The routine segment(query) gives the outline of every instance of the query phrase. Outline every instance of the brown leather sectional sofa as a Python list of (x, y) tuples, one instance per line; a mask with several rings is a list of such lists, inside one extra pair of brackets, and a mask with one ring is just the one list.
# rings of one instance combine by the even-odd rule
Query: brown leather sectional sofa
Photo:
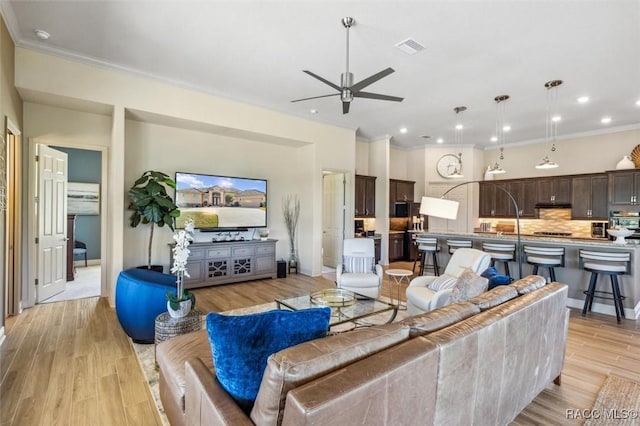
[(563, 364), (569, 314), (566, 306), (567, 286), (559, 283), (546, 284), (541, 276), (528, 276), (508, 286), (500, 286), (472, 300), (448, 306), (392, 324), (361, 329), (315, 340), (276, 353), (269, 360), (255, 405), (249, 416), (242, 412), (215, 378), (206, 330), (174, 338), (158, 345), (157, 358), (160, 368), (160, 395), (171, 425), (302, 425), (306, 424), (323, 425), (449, 425), (453, 424), (498, 425), (508, 424), (554, 379), (558, 385)]

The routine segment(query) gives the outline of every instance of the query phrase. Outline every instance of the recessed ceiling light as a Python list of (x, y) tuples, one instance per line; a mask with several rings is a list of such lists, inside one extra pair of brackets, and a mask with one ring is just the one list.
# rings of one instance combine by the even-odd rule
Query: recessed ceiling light
[(586, 103), (590, 100), (589, 96), (581, 96), (577, 98), (577, 102), (582, 104)]
[(406, 127), (402, 127), (401, 129), (400, 127), (400, 133), (405, 134), (409, 131), (408, 130)]
[(606, 116), (608, 117), (604, 117), (601, 119), (601, 123), (603, 124), (607, 124), (611, 123), (612, 119), (613, 118)]
[(50, 34), (43, 30), (37, 29), (34, 31), (36, 36), (41, 40), (47, 40), (50, 38)]
[(506, 132), (512, 131), (511, 130), (511, 126), (509, 125), (504, 125), (503, 127), (503, 131)]
[(640, 99), (638, 100), (637, 100), (635, 104), (637, 105), (635, 106), (640, 106)]
[(445, 141), (441, 138), (438, 138), (436, 142), (439, 144), (441, 144)]
[(310, 112), (312, 114), (317, 114), (318, 112), (318, 110), (316, 109), (311, 109)]
[(456, 130), (461, 130), (465, 127), (461, 124), (457, 124), (455, 127)]
[(551, 116), (551, 120), (554, 122), (558, 122), (562, 120), (562, 117), (560, 115), (556, 115), (552, 117)]
[(490, 140), (492, 142), (497, 142), (498, 140), (498, 138), (496, 136), (492, 136)]

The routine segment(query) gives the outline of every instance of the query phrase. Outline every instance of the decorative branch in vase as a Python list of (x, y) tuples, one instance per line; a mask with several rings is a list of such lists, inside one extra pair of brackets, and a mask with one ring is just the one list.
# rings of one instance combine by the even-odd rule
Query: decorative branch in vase
[(193, 240), (194, 226), (193, 218), (189, 218), (185, 223), (185, 228), (176, 233), (173, 237), (176, 243), (172, 250), (173, 254), (173, 265), (170, 271), (176, 275), (176, 292), (175, 294), (170, 291), (165, 294), (168, 300), (167, 308), (170, 315), (175, 318), (180, 318), (186, 316), (195, 306), (195, 299), (192, 293), (184, 289), (184, 279), (189, 277), (187, 270), (187, 262), (189, 257), (190, 251), (188, 247)]
[(300, 202), (297, 196), (288, 195), (287, 197), (283, 199), (283, 214), (290, 242), (290, 251), (289, 266), (297, 268), (297, 261), (298, 261), (295, 243), (296, 239), (295, 240), (300, 211)]

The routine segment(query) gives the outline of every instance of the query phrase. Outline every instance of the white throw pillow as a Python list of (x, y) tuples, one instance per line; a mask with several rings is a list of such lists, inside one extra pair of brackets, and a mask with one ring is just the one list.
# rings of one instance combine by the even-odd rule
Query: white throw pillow
[(350, 256), (344, 256), (343, 262), (344, 268), (344, 272), (349, 273), (370, 273), (375, 271), (374, 262), (375, 261), (374, 257)]
[(428, 286), (429, 289), (435, 292), (441, 291), (447, 289), (453, 288), (457, 282), (457, 278), (446, 274), (436, 277)]

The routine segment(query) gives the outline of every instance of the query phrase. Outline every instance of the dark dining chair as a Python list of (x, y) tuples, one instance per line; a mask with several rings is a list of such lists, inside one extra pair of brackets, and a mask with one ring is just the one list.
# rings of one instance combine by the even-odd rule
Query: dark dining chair
[(86, 243), (83, 242), (78, 240), (75, 240), (73, 253), (74, 259), (76, 255), (77, 256), (83, 255), (84, 259), (85, 267), (87, 267), (87, 247)]

